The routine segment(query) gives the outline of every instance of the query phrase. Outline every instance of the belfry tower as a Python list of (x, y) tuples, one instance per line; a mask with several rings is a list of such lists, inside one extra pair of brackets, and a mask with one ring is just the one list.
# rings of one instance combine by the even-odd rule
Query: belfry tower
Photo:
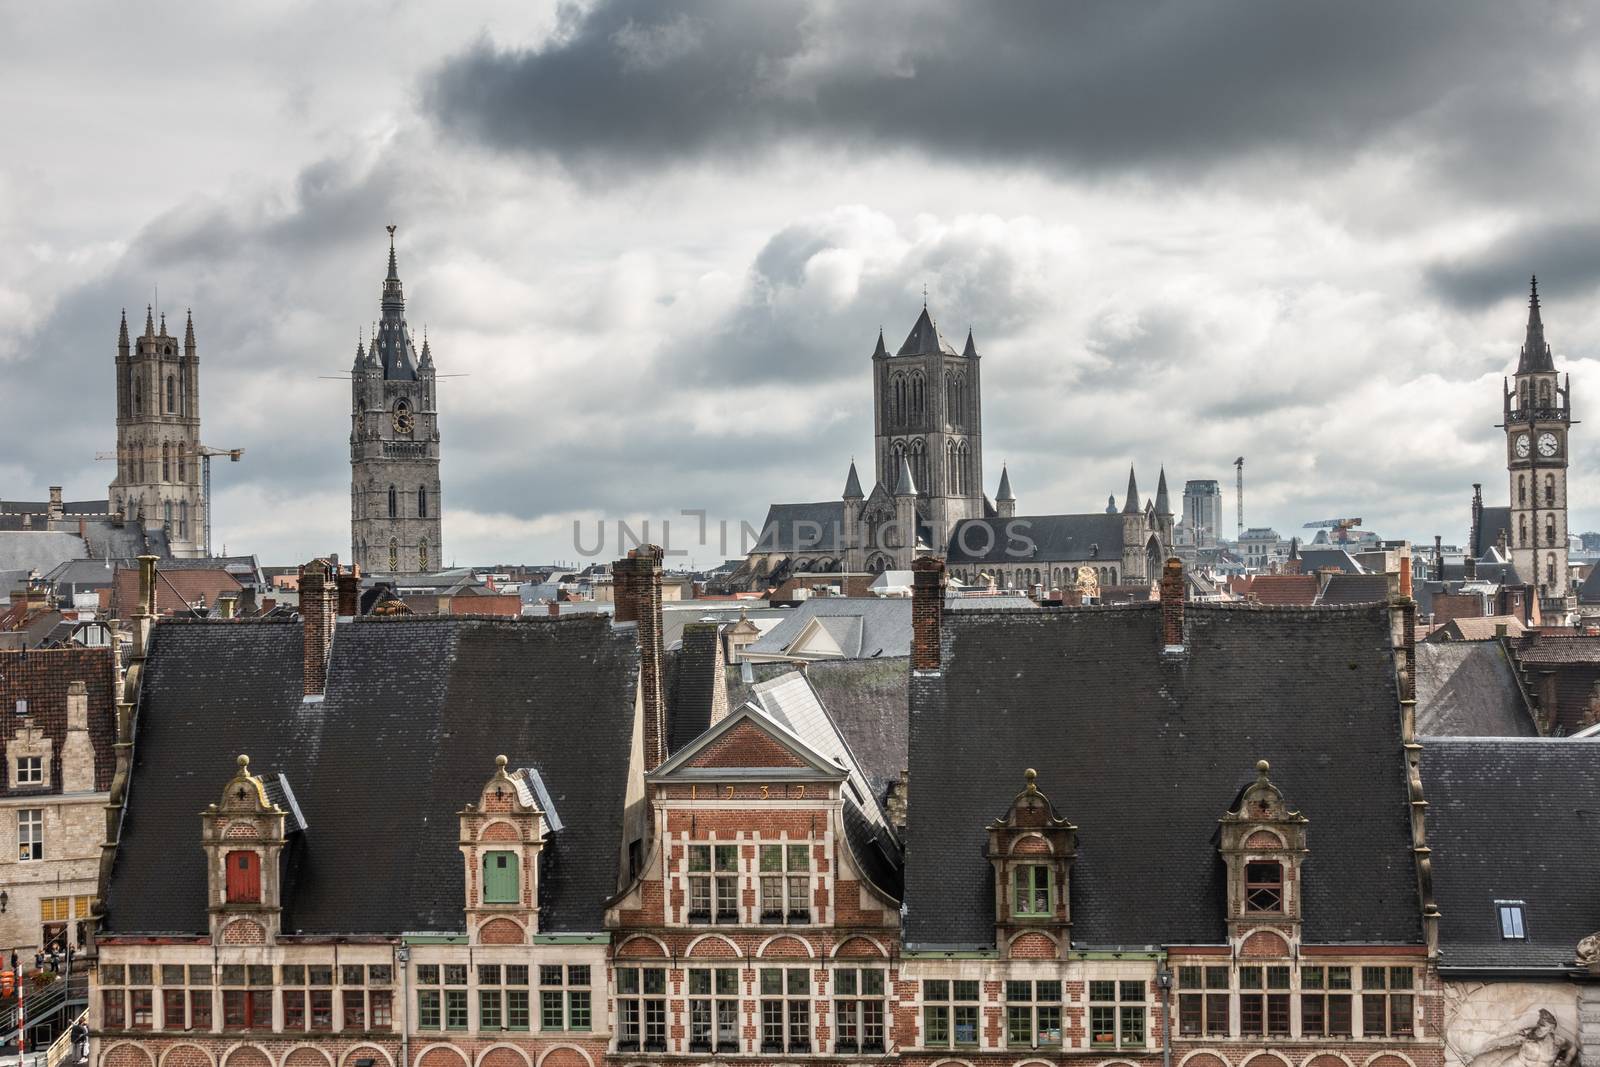
[(148, 307), (144, 332), (130, 340), (125, 309), (120, 323), (115, 362), (117, 403), (117, 466), (108, 491), (109, 510), (150, 530), (165, 529), (173, 556), (194, 557), (203, 553), (205, 520), (198, 454), (200, 443), (197, 349), (191, 313), (187, 318), (183, 340), (169, 335), (163, 313), (158, 327), (153, 310)]
[(440, 454), (435, 367), (426, 335), (419, 357), (408, 327), (391, 224), (387, 275), (382, 286), (381, 317), (374, 328), (369, 347), (358, 341), (352, 372), (351, 487), (352, 557), (363, 572), (396, 575), (427, 573), (443, 567), (439, 462)]
[(1525, 340), (1514, 377), (1502, 388), (1510, 496), (1509, 523), (1510, 556), (1520, 577), (1537, 588), (1543, 614), (1547, 622), (1576, 609), (1575, 591), (1568, 580), (1568, 494), (1569, 432), (1573, 424), (1569, 376), (1564, 385), (1555, 369), (1550, 347), (1545, 341), (1536, 278), (1532, 282)]

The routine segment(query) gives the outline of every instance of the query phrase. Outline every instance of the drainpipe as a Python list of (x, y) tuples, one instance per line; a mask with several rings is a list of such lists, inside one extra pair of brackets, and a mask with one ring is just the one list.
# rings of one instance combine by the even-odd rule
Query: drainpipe
[(409, 946), (402, 943), (395, 949), (395, 958), (397, 965), (402, 972), (403, 996), (400, 1015), (402, 1024), (401, 1035), (400, 1067), (409, 1067), (409, 1006), (410, 1002), (409, 983), (409, 965), (410, 955)]
[(1163, 1067), (1171, 1067), (1172, 1062), (1170, 994), (1173, 981), (1173, 972), (1167, 967), (1167, 962), (1164, 957), (1158, 965), (1157, 980), (1160, 989), (1163, 1014), (1163, 1037), (1162, 1060)]

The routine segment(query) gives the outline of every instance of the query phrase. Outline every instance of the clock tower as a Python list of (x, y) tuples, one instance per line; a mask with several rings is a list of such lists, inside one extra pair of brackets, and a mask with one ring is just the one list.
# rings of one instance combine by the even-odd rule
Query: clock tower
[(367, 348), (359, 341), (352, 370), (351, 452), (352, 558), (365, 574), (406, 575), (438, 571), (444, 566), (441, 540), (440, 439), (437, 421), (436, 374), (427, 337), (418, 356), (407, 321), (394, 244), (395, 226), (389, 226), (388, 272), (382, 288), (381, 315)]
[(1521, 578), (1537, 588), (1546, 622), (1569, 613), (1576, 608), (1575, 591), (1568, 579), (1568, 486), (1569, 430), (1575, 423), (1571, 416), (1570, 376), (1564, 386), (1555, 368), (1550, 348), (1545, 340), (1535, 277), (1532, 284), (1526, 336), (1514, 378), (1503, 387), (1504, 427), (1506, 431), (1510, 497), (1508, 538), (1512, 562)]

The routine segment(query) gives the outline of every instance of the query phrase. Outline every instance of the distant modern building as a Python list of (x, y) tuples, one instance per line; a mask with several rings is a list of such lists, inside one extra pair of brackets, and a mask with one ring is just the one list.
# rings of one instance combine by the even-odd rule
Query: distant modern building
[(1191, 532), (1197, 548), (1215, 547), (1217, 541), (1222, 512), (1222, 497), (1219, 481), (1212, 479), (1186, 481), (1183, 494), (1183, 522)]

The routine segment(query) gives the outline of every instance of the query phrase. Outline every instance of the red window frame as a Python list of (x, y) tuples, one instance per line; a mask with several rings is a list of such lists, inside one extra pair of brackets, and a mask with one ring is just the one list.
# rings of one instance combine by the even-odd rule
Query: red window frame
[(342, 1022), (342, 1029), (348, 1031), (362, 1031), (366, 1029), (365, 994), (361, 989), (345, 989), (342, 996), (343, 1017)]
[(213, 998), (211, 989), (190, 989), (189, 994), (189, 1030), (210, 1031), (213, 1025)]
[(152, 989), (129, 989), (129, 1020), (131, 1029), (151, 1030), (154, 1025), (154, 998)]
[(392, 1011), (392, 993), (388, 990), (372, 990), (368, 992), (370, 1017), (369, 1024), (371, 1030), (384, 1030), (391, 1029), (393, 1024)]
[(112, 1030), (126, 1028), (126, 1006), (124, 990), (119, 989), (103, 990), (102, 1001), (102, 1028)]
[(185, 990), (181, 988), (173, 989), (163, 989), (163, 1012), (162, 1027), (166, 1030), (188, 1029), (187, 1020)]

